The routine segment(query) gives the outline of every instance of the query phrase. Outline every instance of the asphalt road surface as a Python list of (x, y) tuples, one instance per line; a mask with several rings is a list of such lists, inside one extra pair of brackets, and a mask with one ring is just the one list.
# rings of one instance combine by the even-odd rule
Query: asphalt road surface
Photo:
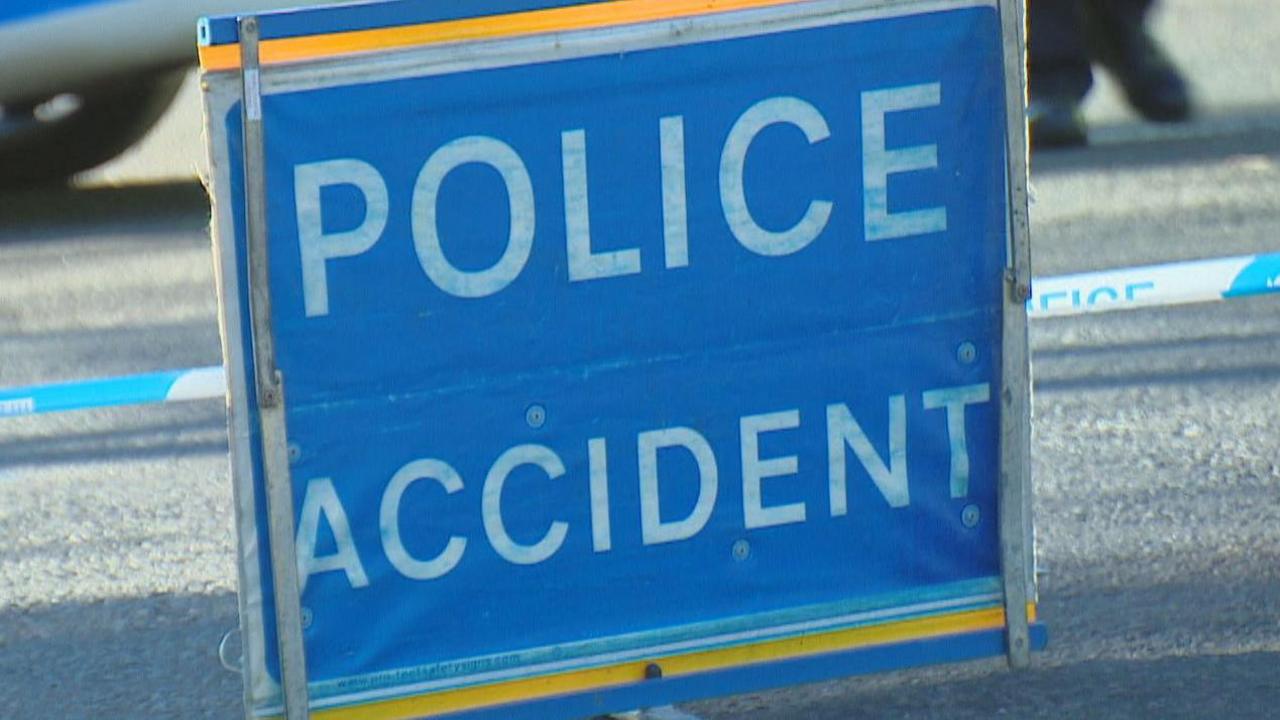
[[(1052, 644), (1028, 672), (1011, 673), (995, 662), (855, 679), (694, 704), (685, 710), (715, 720), (890, 718), (1273, 718), (1280, 706), (1280, 296), (1037, 322), (1033, 328), (1036, 426), (1033, 450), (1043, 616)], [(218, 401), (61, 414), (0, 422), (0, 718), (236, 718), (240, 711), (240, 678), (220, 667), (214, 650), (222, 633), (236, 624), (234, 549), (223, 412)], [(1129, 118), (1109, 85), (1101, 87), (1089, 109), (1095, 128), (1093, 148), (1035, 157), (1034, 256), (1037, 275), (1280, 250), (1280, 73), (1280, 6), (1270, 0), (1169, 1), (1157, 27), (1196, 81), (1203, 113), (1185, 127), (1151, 127)], [(197, 109), (190, 91), (157, 137), (127, 159), (92, 174), (73, 190), (0, 196), (0, 386), (215, 364), (220, 361), (203, 188), (190, 176), (199, 154)]]

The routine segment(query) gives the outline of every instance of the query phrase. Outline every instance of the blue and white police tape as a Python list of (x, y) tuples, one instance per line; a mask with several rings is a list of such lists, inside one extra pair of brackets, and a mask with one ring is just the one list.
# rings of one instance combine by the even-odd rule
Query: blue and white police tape
[[(1059, 317), (1117, 310), (1201, 302), (1280, 292), (1280, 253), (1164, 264), (1033, 279), (1032, 298), (1026, 303), (1030, 318)], [(0, 418), (123, 405), (165, 403), (224, 398), (227, 383), (222, 368), (215, 366), (91, 380), (14, 388), (0, 391)]]
[(71, 410), (78, 410), (123, 405), (163, 403), (219, 398), (224, 397), (226, 392), (225, 376), (222, 367), (214, 366), (99, 379), (73, 381), (0, 390), (0, 417), (10, 417)]
[(1115, 310), (1193, 303), (1280, 292), (1280, 253), (1181, 262), (1032, 279), (1032, 296), (1026, 305), (1031, 318), (1065, 316)]

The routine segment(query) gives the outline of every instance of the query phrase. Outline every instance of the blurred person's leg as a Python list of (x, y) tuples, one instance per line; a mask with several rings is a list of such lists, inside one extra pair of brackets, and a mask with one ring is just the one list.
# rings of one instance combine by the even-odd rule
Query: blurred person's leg
[(1028, 0), (1029, 40), (1029, 85), (1031, 100), (1029, 109), (1030, 139), (1035, 147), (1057, 147), (1083, 145), (1087, 140), (1087, 131), (1080, 105), (1092, 85), (1092, 78), (1082, 8), (1078, 0)]
[[(1192, 104), (1187, 84), (1180, 72), (1148, 30), (1147, 19), (1155, 0), (1084, 0), (1085, 20), (1090, 54), (1116, 77), (1132, 107), (1149, 120), (1169, 122), (1184, 120), (1191, 114)], [(1030, 0), (1032, 6), (1045, 0)]]

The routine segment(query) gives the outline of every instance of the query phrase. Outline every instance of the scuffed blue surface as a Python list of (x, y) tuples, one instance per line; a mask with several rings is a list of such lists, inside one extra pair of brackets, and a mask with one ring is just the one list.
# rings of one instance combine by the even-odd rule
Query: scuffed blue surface
[[(353, 592), (341, 572), (312, 576), (303, 600), (314, 618), (306, 634), (311, 678), (329, 681), (473, 656), (511, 652), (857, 597), (902, 593), (999, 575), (996, 513), (998, 414), (995, 402), (969, 408), (970, 496), (950, 498), (946, 413), (922, 409), (921, 393), (932, 388), (988, 383), (999, 397), (1001, 274), (1004, 264), (1003, 98), (998, 21), (990, 10), (965, 10), (652, 51), (266, 97), (264, 103), (271, 217), (273, 306), (280, 365), (287, 378), (296, 503), (310, 478), (332, 477), (372, 586)], [(470, 133), (500, 137), (522, 155), (537, 190), (534, 252), (518, 281), (491, 298), (461, 301), (436, 290), (419, 268), (410, 231), (411, 190), (423, 163), (436, 147)], [(390, 189), (391, 217), (380, 243), (363, 255), (330, 263), (330, 315), (308, 319), (303, 313), (292, 167), (338, 157), (355, 157), (378, 168)], [(761, 226), (787, 228), (813, 197), (836, 203), (830, 226), (810, 247), (789, 257), (765, 258), (744, 251), (723, 223), (718, 194), (719, 155), (727, 129), (752, 102), (779, 95), (800, 96), (824, 112), (833, 136), (811, 148), (793, 127), (771, 127), (758, 137), (746, 170), (746, 196)], [(937, 142), (940, 168), (890, 179), (893, 211), (947, 205), (947, 233), (875, 243), (862, 241), (859, 92), (931, 81), (943, 82), (942, 107), (894, 114), (887, 137), (890, 148)], [(685, 542), (645, 547), (639, 538), (636, 433), (681, 424), (705, 434), (720, 462), (720, 497), (705, 530)], [(850, 454), (849, 516), (828, 515), (824, 410), (829, 403), (847, 403), (882, 455), (886, 453), (888, 397), (906, 396), (912, 506), (891, 511)], [(466, 487), (452, 496), (424, 482), (405, 504), (431, 510), (404, 516), (406, 543), (428, 558), (455, 532), (470, 539), (464, 562), (443, 579), (419, 583), (402, 578), (382, 555), (378, 519), (380, 495), (392, 474), (410, 459), (443, 458), (458, 468)], [(561, 454), (567, 474), (553, 482), (528, 469), (515, 475), (504, 508), (512, 535), (532, 541), (555, 519), (571, 525), (565, 545), (546, 563), (514, 567), (488, 548), (480, 521), (480, 485), (495, 456), (520, 442), (544, 444)], [(639, 246), (645, 270), (638, 275), (572, 284), (566, 278), (559, 132), (576, 128), (587, 131), (593, 243), (598, 251)], [(765, 437), (764, 456), (798, 455), (800, 475), (769, 482), (767, 504), (804, 501), (811, 516), (806, 523), (743, 532), (738, 418), (786, 409), (799, 409), (802, 427)], [(490, 171), (466, 166), (450, 177), (441, 196), (440, 228), (450, 258), (461, 267), (484, 267), (506, 236), (505, 193)], [(690, 266), (669, 270), (662, 267), (661, 181), (657, 160), (657, 121), (673, 114), (685, 115)], [(593, 553), (586, 493), (586, 441), (593, 436), (609, 441), (613, 550)], [(677, 461), (663, 471), (666, 513), (686, 512), (694, 496)], [(366, 211), (357, 198), (327, 197), (326, 228), (355, 227)], [(258, 504), (266, 627), (273, 634), (265, 510)], [(524, 420), (531, 403), (545, 406), (548, 422), (534, 430)], [(228, 118), (233, 164), (241, 156), (239, 118)], [(743, 537), (750, 540), (750, 560), (734, 562), (729, 549)], [(971, 503), (987, 521), (966, 529), (960, 511)], [(955, 349), (967, 341), (978, 348), (974, 363), (958, 362)], [(243, 216), (237, 215), (237, 241), (244, 258)], [(663, 704), (660, 684), (643, 704)], [(322, 531), (322, 553), (332, 551), (332, 537)]]

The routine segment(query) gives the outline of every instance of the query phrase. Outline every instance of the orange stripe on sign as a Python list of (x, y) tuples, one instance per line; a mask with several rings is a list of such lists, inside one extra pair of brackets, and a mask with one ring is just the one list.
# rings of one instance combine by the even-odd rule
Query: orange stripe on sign
[[(793, 4), (804, 0), (613, 0), (606, 2), (467, 19), (262, 41), (260, 48), (260, 62), (265, 65), (314, 60), (379, 50), (390, 50), (470, 40), (505, 38), (560, 31), (597, 28), (653, 21), (685, 18), (736, 10)], [(206, 71), (234, 70), (240, 67), (239, 44), (200, 47), (199, 54), (201, 67)]]
[[(658, 657), (611, 666), (445, 691), (354, 706), (313, 711), (311, 716), (317, 720), (400, 720), (545, 698), (563, 694), (585, 692), (644, 681), (646, 666), (652, 662), (660, 663), (666, 678), (829, 653), (1000, 628), (1004, 626), (1003, 608), (988, 608), (758, 643), (665, 657)], [(1034, 621), (1037, 607), (1029, 603), (1029, 616)]]

